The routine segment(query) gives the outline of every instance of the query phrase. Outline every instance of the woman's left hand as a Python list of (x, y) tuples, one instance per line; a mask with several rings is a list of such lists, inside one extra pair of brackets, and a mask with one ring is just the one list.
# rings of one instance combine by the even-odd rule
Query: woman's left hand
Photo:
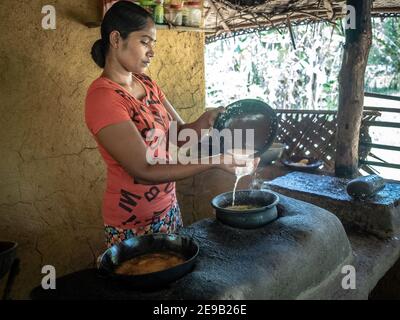
[(213, 126), (216, 119), (219, 114), (224, 112), (226, 108), (222, 107), (217, 107), (219, 108), (214, 108), (209, 110), (205, 112), (198, 118), (197, 122), (201, 130), (202, 129), (208, 129), (212, 127)]

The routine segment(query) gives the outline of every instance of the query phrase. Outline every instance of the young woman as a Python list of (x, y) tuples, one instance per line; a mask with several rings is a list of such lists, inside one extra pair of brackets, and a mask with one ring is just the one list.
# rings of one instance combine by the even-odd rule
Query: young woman
[[(101, 39), (96, 41), (92, 48), (92, 57), (98, 66), (104, 69), (100, 77), (93, 82), (87, 92), (85, 111), (86, 124), (96, 140), (101, 154), (107, 166), (107, 184), (102, 207), (107, 242), (108, 247), (125, 239), (138, 235), (161, 232), (174, 233), (183, 225), (175, 192), (175, 181), (188, 177), (212, 168), (218, 168), (233, 173), (237, 164), (223, 164), (226, 156), (218, 155), (220, 164), (150, 164), (146, 157), (146, 151), (152, 142), (146, 139), (149, 130), (156, 129), (167, 135), (172, 120), (178, 123), (178, 131), (184, 128), (191, 128), (197, 132), (211, 127), (221, 109), (205, 112), (195, 123), (185, 124), (156, 83), (144, 73), (154, 55), (154, 48), (156, 41), (156, 28), (151, 16), (146, 10), (128, 1), (120, 1), (113, 5), (105, 14), (101, 27)], [(167, 151), (157, 155), (168, 160), (170, 156)]]

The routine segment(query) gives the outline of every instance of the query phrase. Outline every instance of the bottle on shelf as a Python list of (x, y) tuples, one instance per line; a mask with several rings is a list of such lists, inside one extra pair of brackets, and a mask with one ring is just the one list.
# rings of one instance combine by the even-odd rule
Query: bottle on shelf
[(164, 22), (164, 0), (158, 0), (154, 9), (154, 20), (156, 24), (163, 24)]
[(142, 7), (146, 10), (151, 14), (153, 15), (154, 13), (154, 1), (152, 0), (140, 0), (139, 2), (141, 7)]

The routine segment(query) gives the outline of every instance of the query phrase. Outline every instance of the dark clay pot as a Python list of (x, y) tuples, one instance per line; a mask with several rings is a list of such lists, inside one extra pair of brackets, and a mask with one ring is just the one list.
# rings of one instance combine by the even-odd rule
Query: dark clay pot
[(235, 205), (255, 205), (257, 208), (240, 211), (225, 208), (232, 205), (233, 192), (229, 192), (218, 195), (211, 201), (211, 205), (215, 208), (216, 218), (223, 223), (232, 227), (247, 229), (257, 228), (263, 226), (277, 218), (278, 214), (276, 207), (279, 201), (279, 196), (275, 193), (268, 190), (237, 190), (235, 196)]
[(16, 257), (16, 252), (18, 245), (16, 242), (8, 241), (0, 241), (0, 279), (9, 271)]

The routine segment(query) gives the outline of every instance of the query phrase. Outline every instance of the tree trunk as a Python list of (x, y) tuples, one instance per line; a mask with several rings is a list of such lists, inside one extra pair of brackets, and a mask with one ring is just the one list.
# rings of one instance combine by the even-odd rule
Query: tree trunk
[(355, 8), (356, 18), (356, 29), (346, 29), (346, 38), (341, 69), (339, 76), (339, 96), (338, 119), (337, 141), (335, 163), (335, 176), (352, 178), (358, 175), (358, 153), (359, 135), (362, 117), (364, 98), (364, 78), (369, 52), (372, 42), (371, 12), (372, 0), (348, 0), (347, 3)]

